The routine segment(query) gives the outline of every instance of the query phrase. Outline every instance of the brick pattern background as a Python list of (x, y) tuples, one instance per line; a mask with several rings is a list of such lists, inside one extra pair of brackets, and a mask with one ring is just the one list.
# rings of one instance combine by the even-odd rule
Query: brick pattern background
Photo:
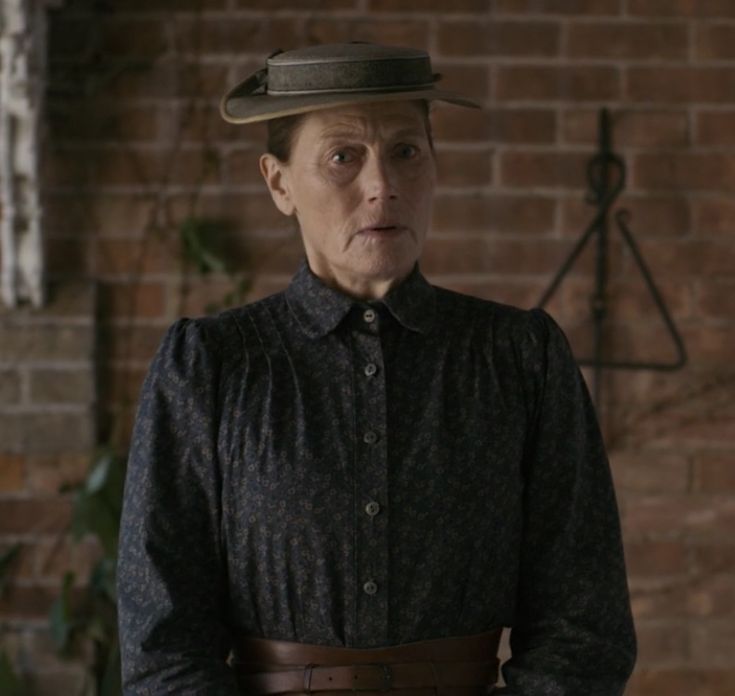
[[(227, 295), (234, 281), (222, 272), (201, 277), (183, 265), (179, 226), (191, 214), (219, 221), (215, 244), (249, 284), (251, 300), (285, 286), (302, 253), (296, 229), (273, 208), (255, 167), (265, 129), (228, 126), (217, 117), (218, 96), (275, 48), (338, 40), (376, 40), (429, 48), (445, 86), (470, 93), (486, 107), (480, 112), (438, 106), (433, 116), (440, 171), (433, 232), (422, 266), (435, 283), (526, 307), (534, 304), (594, 212), (586, 202), (585, 162), (594, 151), (599, 107), (612, 110), (615, 146), (628, 165), (626, 189), (619, 203), (631, 212), (630, 224), (689, 349), (690, 363), (679, 373), (607, 373), (601, 412), (620, 500), (641, 655), (628, 694), (730, 694), (735, 692), (735, 404), (735, 300), (735, 3), (727, 0), (190, 0), (174, 3), (155, 0), (112, 2), (69, 0), (51, 14), (48, 136), (44, 162), (48, 262), (52, 276), (52, 302), (43, 312), (5, 312), (0, 320), (0, 543), (23, 542), (23, 551), (0, 611), (4, 644), (45, 693), (60, 693), (81, 678), (71, 667), (55, 659), (44, 631), (46, 613), (66, 567), (86, 567), (94, 549), (73, 547), (58, 535), (69, 515), (69, 502), (58, 485), (81, 477), (95, 438), (124, 448), (141, 379), (165, 327), (180, 314), (198, 314)], [(674, 354), (626, 249), (617, 242), (611, 246), (611, 318), (605, 349), (617, 358), (670, 359)], [(582, 356), (589, 348), (588, 304), (594, 258), (588, 250), (549, 306)]]

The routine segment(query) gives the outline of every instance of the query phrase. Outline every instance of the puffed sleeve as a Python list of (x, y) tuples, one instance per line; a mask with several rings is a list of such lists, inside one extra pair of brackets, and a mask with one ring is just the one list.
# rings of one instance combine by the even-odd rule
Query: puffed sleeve
[(554, 321), (542, 309), (530, 312), (534, 329), (525, 360), (531, 369), (535, 404), (524, 464), (524, 524), (516, 618), (511, 629), (511, 659), (504, 665), (503, 676), (508, 686), (499, 693), (516, 696), (615, 696), (622, 694), (635, 662), (636, 644), (626, 576), (618, 510), (610, 470), (593, 405), (566, 338)]
[(130, 450), (121, 524), (118, 575), (118, 607), (124, 694), (128, 695), (174, 693), (201, 694), (237, 694), (234, 679), (226, 661), (229, 650), (228, 632), (223, 618), (226, 599), (225, 569), (220, 544), (220, 497), (221, 479), (218, 469), (216, 439), (218, 423), (217, 402), (221, 365), (217, 357), (217, 343), (209, 334), (205, 320), (181, 319), (170, 327), (158, 350), (143, 385)]

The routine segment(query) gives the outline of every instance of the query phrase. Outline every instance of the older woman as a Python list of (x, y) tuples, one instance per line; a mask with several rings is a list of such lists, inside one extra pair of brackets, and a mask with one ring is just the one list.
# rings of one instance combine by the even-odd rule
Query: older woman
[[(299, 221), (306, 258), (286, 291), (211, 318), (178, 320), (167, 332), (143, 387), (130, 458), (121, 536), (119, 602), (125, 693), (264, 694), (395, 690), (409, 695), (479, 696), (486, 693), (620, 695), (633, 666), (635, 647), (614, 491), (593, 408), (564, 336), (550, 317), (540, 310), (525, 311), (436, 288), (424, 279), (417, 263), (429, 228), (436, 173), (428, 106), (433, 99), (474, 107), (466, 98), (437, 89), (428, 56), (422, 51), (358, 43), (320, 46), (277, 54), (222, 100), (223, 117), (237, 124), (269, 119), (269, 148), (259, 164), (277, 209)], [(503, 626), (511, 627), (512, 658), (503, 667), (506, 686), (495, 688), (497, 640)]]

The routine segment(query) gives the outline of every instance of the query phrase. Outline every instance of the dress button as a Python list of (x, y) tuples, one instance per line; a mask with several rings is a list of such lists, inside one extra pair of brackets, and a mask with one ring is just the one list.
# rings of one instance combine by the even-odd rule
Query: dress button
[(365, 510), (368, 515), (372, 517), (378, 514), (380, 507), (379, 503), (375, 501), (368, 502), (365, 507)]
[(369, 595), (373, 595), (377, 593), (378, 589), (377, 584), (371, 580), (364, 583), (363, 588), (364, 592)]
[(376, 374), (377, 370), (377, 366), (376, 365), (372, 363), (368, 363), (364, 368), (364, 374), (369, 377), (370, 377)]
[(367, 309), (363, 314), (363, 318), (366, 323), (373, 323), (375, 320), (376, 316), (376, 312), (372, 309)]
[(369, 431), (364, 434), (363, 441), (367, 444), (375, 444), (378, 440), (378, 435), (373, 431)]

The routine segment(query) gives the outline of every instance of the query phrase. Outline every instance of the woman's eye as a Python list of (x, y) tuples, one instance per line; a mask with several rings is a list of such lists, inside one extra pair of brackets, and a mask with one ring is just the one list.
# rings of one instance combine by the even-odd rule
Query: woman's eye
[(419, 151), (417, 147), (413, 145), (409, 144), (402, 144), (396, 147), (396, 151), (398, 156), (405, 159), (410, 159), (416, 156)]
[(333, 153), (330, 158), (330, 161), (337, 164), (344, 164), (352, 162), (354, 159), (354, 154), (346, 150), (340, 150)]

